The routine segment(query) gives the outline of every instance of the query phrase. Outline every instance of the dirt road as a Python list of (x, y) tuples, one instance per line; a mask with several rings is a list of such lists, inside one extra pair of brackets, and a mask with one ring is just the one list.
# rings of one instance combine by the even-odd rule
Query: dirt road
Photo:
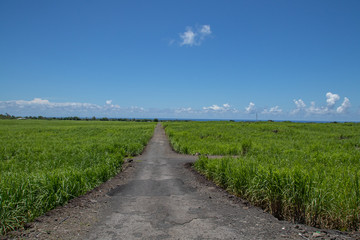
[(227, 197), (213, 186), (200, 186), (194, 174), (184, 168), (184, 164), (190, 161), (194, 161), (196, 157), (177, 154), (173, 152), (163, 129), (158, 125), (152, 138), (142, 155), (134, 160), (136, 164), (135, 171), (127, 183), (111, 191), (110, 207), (99, 217), (98, 225), (83, 239), (212, 239), (301, 239), (300, 232), (287, 222), (280, 222), (272, 216), (262, 211), (231, 200), (231, 196)]
[(142, 155), (125, 164), (126, 169), (115, 177), (81, 197), (72, 200), (64, 206), (55, 209), (38, 218), (32, 223), (27, 224), (24, 230), (18, 230), (0, 239), (101, 239), (105, 240), (112, 239), (360, 239), (358, 233), (350, 234), (337, 231), (323, 230), (279, 220), (258, 208), (250, 205), (239, 198), (229, 194), (192, 170), (187, 163), (196, 161), (196, 157), (178, 154), (173, 151), (162, 127), (158, 125), (153, 136)]

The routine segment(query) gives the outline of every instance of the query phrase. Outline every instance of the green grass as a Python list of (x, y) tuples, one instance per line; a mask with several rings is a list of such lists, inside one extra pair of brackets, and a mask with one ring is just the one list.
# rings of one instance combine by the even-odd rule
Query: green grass
[(360, 190), (359, 186), (360, 166), (360, 123), (329, 123), (325, 124), (277, 122), (242, 122), (238, 123), (222, 122), (184, 122), (182, 123), (164, 123), (168, 135), (175, 150), (182, 153), (191, 154), (197, 153), (215, 155), (237, 155), (236, 159), (230, 156), (217, 159), (212, 159), (202, 156), (195, 164), (196, 169), (230, 191), (247, 199), (254, 204), (262, 207), (279, 218), (325, 228), (333, 228), (343, 230), (358, 230), (360, 217)]
[(124, 157), (140, 154), (152, 135), (155, 125), (154, 123), (108, 122), (62, 121), (20, 120), (0, 120), (0, 233), (3, 234), (18, 227), (51, 209), (66, 202), (70, 199), (83, 194), (109, 179), (120, 171)]

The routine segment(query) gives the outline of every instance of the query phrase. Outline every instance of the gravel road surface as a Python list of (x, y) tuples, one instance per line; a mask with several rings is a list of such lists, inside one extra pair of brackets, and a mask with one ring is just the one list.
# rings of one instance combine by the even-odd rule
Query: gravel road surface
[(252, 206), (245, 201), (228, 193), (203, 177), (191, 168), (191, 163), (197, 160), (195, 156), (177, 154), (172, 150), (161, 124), (157, 124), (154, 135), (141, 155), (133, 159), (126, 159), (123, 171), (113, 178), (86, 194), (72, 200), (68, 204), (59, 207), (34, 220), (34, 222), (26, 224), (25, 228), (12, 232), (5, 236), (0, 236), (0, 239), (72, 239), (101, 239), (105, 240), (116, 239), (360, 239), (359, 232), (349, 233), (331, 230), (324, 230), (279, 220), (259, 208)]
[(195, 161), (196, 157), (177, 154), (172, 151), (168, 140), (162, 127), (158, 125), (152, 138), (142, 155), (134, 159), (136, 166), (133, 176), (129, 178), (127, 183), (112, 190), (109, 194), (111, 196), (110, 205), (99, 218), (98, 225), (83, 239), (208, 239), (304, 239), (299, 235), (300, 231), (294, 225), (279, 221), (270, 214), (265, 213), (261, 210), (233, 200), (231, 196), (227, 197), (225, 193), (220, 191), (213, 185), (199, 187), (198, 181), (193, 173), (184, 167), (185, 163)]

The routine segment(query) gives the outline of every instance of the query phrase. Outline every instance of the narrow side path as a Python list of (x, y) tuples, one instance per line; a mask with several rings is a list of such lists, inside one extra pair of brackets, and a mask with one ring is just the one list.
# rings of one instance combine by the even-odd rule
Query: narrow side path
[(95, 226), (84, 239), (212, 239), (303, 239), (295, 225), (280, 221), (259, 209), (234, 202), (230, 198), (225, 198), (223, 192), (216, 190), (214, 186), (201, 186), (193, 173), (185, 168), (184, 164), (190, 161), (195, 161), (196, 157), (177, 154), (171, 148), (161, 124), (156, 127), (154, 135), (142, 155), (134, 159), (134, 172), (125, 184), (117, 187), (110, 192), (109, 207), (101, 215)]

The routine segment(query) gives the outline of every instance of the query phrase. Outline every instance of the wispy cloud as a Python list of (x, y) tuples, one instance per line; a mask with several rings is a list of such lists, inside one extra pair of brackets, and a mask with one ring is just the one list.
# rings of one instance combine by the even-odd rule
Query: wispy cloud
[(264, 109), (262, 112), (262, 114), (268, 114), (277, 115), (282, 113), (284, 111), (278, 106), (274, 106), (276, 107), (272, 107), (269, 109)]
[(200, 34), (201, 32), (202, 36), (206, 36), (211, 34), (212, 33), (210, 27), (210, 25), (203, 25), (200, 31)]
[(175, 113), (179, 114), (184, 113), (195, 113), (196, 111), (190, 107), (186, 108), (185, 107), (181, 108), (175, 109)]
[(203, 110), (206, 112), (210, 112), (208, 111), (215, 112), (224, 112), (233, 111), (236, 109), (231, 109), (231, 106), (227, 103), (223, 104), (222, 106), (214, 105), (207, 107), (203, 107)]
[(293, 100), (296, 108), (284, 110), (278, 105), (271, 107), (256, 106), (254, 102), (249, 102), (248, 106), (242, 109), (238, 106), (234, 106), (228, 103), (220, 104), (215, 104), (198, 108), (194, 108), (189, 106), (184, 107), (160, 109), (154, 108), (146, 109), (139, 106), (121, 106), (117, 104), (112, 100), (107, 100), (102, 104), (98, 104), (74, 102), (53, 102), (46, 99), (39, 98), (35, 98), (31, 100), (22, 100), (0, 101), (0, 114), (8, 113), (17, 116), (36, 116), (59, 117), (73, 116), (84, 117), (93, 117), (91, 116), (101, 117), (148, 118), (156, 117), (165, 118), (220, 118), (243, 119), (251, 118), (250, 114), (258, 113), (265, 118), (269, 117), (273, 118), (290, 119), (347, 119), (360, 116), (360, 108), (356, 109), (352, 112), (350, 111), (351, 103), (349, 98), (344, 97), (342, 103), (340, 95), (329, 92), (325, 94), (323, 105), (317, 105), (314, 101), (307, 104), (301, 99)]
[[(212, 34), (212, 32), (210, 26), (211, 25), (203, 25), (200, 27), (196, 27), (194, 31), (193, 28), (194, 27), (186, 27), (186, 31), (178, 35), (181, 37), (180, 46), (200, 46), (205, 39), (206, 38)], [(173, 42), (173, 40), (170, 41)]]
[(8, 112), (14, 115), (25, 116), (37, 116), (39, 115), (53, 117), (73, 116), (86, 117), (97, 115), (95, 116), (104, 116), (113, 117), (122, 116), (125, 114), (141, 113), (146, 112), (144, 108), (135, 106), (129, 107), (121, 107), (117, 105), (112, 104), (112, 100), (107, 100), (105, 105), (100, 105), (88, 103), (68, 102), (63, 103), (51, 102), (48, 100), (39, 98), (35, 98), (29, 101), (23, 100), (4, 101), (0, 101), (0, 109), (3, 111)]
[(317, 107), (315, 102), (313, 100), (310, 104), (310, 107), (306, 109), (306, 112), (310, 114), (325, 114), (329, 113), (329, 108), (327, 107), (322, 106), (318, 107)]

